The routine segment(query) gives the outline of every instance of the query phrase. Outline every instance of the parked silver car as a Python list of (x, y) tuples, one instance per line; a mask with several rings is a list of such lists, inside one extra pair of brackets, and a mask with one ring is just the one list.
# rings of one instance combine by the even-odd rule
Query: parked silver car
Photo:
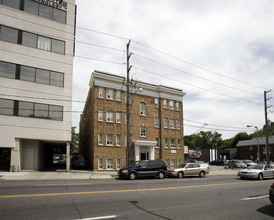
[(181, 178), (185, 176), (198, 176), (203, 177), (210, 172), (208, 170), (206, 167), (201, 167), (199, 164), (195, 163), (185, 163), (187, 164), (182, 164), (178, 166), (174, 169), (168, 170), (167, 174), (168, 176)]
[(241, 170), (238, 172), (238, 176), (242, 179), (248, 178), (255, 179), (263, 180), (265, 178), (274, 178), (274, 167), (270, 165), (256, 164), (258, 165), (252, 165), (250, 166), (246, 169)]
[(246, 168), (247, 166), (243, 161), (239, 160), (229, 160), (228, 165), (229, 168)]
[(242, 160), (247, 166), (254, 165), (258, 164), (256, 163), (255, 163), (251, 160)]

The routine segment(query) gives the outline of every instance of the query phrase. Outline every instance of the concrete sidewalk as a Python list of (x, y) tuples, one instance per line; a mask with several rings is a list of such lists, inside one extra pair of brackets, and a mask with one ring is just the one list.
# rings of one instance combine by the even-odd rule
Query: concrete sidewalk
[[(0, 170), (0, 180), (59, 180), (86, 179), (84, 180), (91, 179), (108, 179), (117, 178), (117, 172), (115, 171), (91, 171), (77, 170), (73, 170), (69, 173), (63, 170), (59, 170), (61, 171), (43, 172), (36, 171), (22, 172), (1, 172)], [(224, 169), (224, 167), (218, 166), (210, 166), (209, 173), (208, 175), (237, 175), (237, 173), (239, 169)]]

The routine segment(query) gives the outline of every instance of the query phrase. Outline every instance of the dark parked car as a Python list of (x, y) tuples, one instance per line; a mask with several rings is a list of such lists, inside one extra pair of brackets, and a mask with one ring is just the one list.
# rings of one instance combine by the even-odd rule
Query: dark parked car
[(89, 165), (87, 161), (83, 155), (73, 155), (71, 159), (71, 166), (74, 170), (75, 167), (76, 169), (79, 168), (88, 168)]
[(126, 168), (123, 168), (118, 171), (118, 176), (121, 178), (126, 178), (132, 180), (142, 177), (157, 177), (160, 179), (161, 179), (165, 178), (167, 170), (167, 166), (165, 162), (161, 160), (147, 160), (143, 161), (139, 161), (135, 166), (130, 166)]
[(270, 186), (269, 195), (269, 199), (273, 205), (274, 203), (274, 183)]
[(216, 160), (209, 162), (209, 165), (215, 165), (224, 166), (227, 162), (229, 160), (220, 159), (218, 160)]

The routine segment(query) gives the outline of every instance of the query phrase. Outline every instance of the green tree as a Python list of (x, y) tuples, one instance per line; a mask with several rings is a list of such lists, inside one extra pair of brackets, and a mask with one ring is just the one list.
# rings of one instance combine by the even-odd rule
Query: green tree
[(72, 127), (71, 130), (71, 135), (72, 139), (71, 140), (71, 144), (70, 148), (71, 150), (71, 154), (78, 154), (79, 152), (79, 133), (76, 133), (76, 127)]

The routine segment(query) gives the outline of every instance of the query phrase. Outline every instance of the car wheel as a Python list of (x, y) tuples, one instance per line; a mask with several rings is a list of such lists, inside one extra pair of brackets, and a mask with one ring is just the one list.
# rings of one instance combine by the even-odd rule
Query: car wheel
[(263, 180), (263, 174), (261, 173), (259, 173), (258, 178), (259, 180)]
[(131, 180), (135, 180), (136, 178), (136, 173), (132, 172), (129, 174), (129, 179)]
[(165, 177), (165, 176), (164, 172), (159, 172), (158, 177), (160, 179), (164, 179)]
[(202, 170), (199, 174), (199, 175), (202, 179), (205, 175), (205, 172), (203, 171)]
[(179, 178), (183, 178), (184, 174), (183, 172), (178, 172), (177, 177)]

